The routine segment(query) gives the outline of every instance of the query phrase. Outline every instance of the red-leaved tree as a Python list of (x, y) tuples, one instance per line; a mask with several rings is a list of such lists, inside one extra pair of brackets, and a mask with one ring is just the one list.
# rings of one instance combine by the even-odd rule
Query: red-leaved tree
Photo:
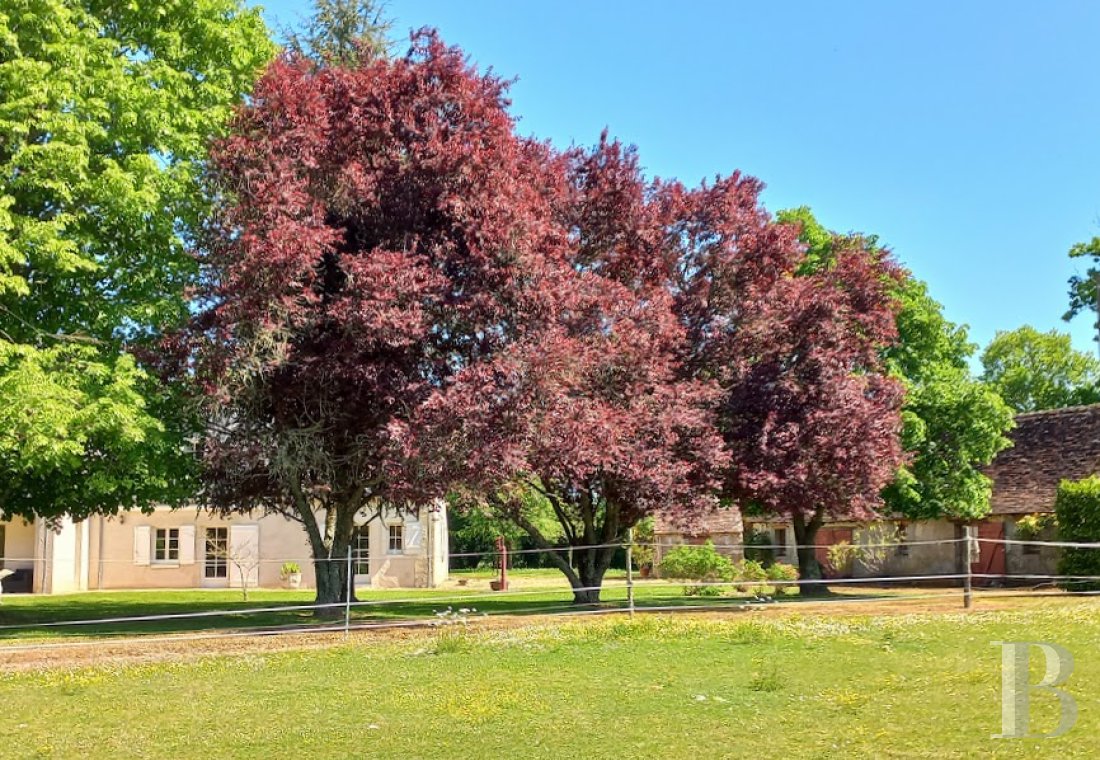
[[(872, 519), (881, 505), (880, 491), (895, 475), (903, 459), (900, 439), (903, 386), (885, 372), (880, 352), (896, 339), (896, 304), (890, 294), (901, 272), (886, 253), (855, 240), (839, 241), (835, 261), (815, 271), (803, 271), (804, 255), (794, 226), (773, 223), (758, 205), (759, 182), (735, 175), (689, 194), (671, 186), (667, 192), (686, 207), (679, 285), (680, 310), (692, 336), (694, 373), (716, 379), (722, 389), (719, 425), (732, 459), (723, 492), (747, 510), (789, 519), (794, 527), (801, 576), (810, 580), (822, 577), (811, 546), (824, 519)], [(824, 588), (811, 584), (802, 590), (811, 594)]]
[(213, 156), (212, 183), (222, 200), (201, 255), (205, 284), (194, 329), (194, 371), (206, 394), (210, 421), (201, 444), (211, 507), (227, 512), (261, 509), (280, 513), (303, 524), (315, 562), (318, 603), (341, 601), (346, 593), (345, 553), (362, 516), (411, 492), (402, 441), (393, 437), (458, 369), (488, 360), (546, 312), (538, 289), (549, 254), (561, 246), (560, 229), (546, 196), (547, 148), (516, 137), (500, 79), (474, 71), (458, 51), (426, 32), (417, 34), (406, 58), (363, 60), (350, 67), (315, 64), (289, 55), (272, 64)]
[[(543, 290), (548, 315), (492, 360), (471, 365), (429, 403), (410, 440), (428, 481), (440, 479), (523, 528), (542, 549), (552, 548), (531, 512), (548, 504), (571, 551), (547, 553), (569, 580), (577, 603), (598, 602), (603, 578), (629, 527), (658, 511), (686, 523), (717, 507), (721, 474), (729, 464), (714, 422), (719, 388), (714, 382), (686, 376), (684, 363), (691, 347), (668, 285), (667, 239), (633, 154), (604, 138), (594, 151), (573, 150), (549, 162), (560, 178), (546, 187), (566, 244), (561, 251), (549, 251)], [(542, 500), (524, 497), (533, 490)]]

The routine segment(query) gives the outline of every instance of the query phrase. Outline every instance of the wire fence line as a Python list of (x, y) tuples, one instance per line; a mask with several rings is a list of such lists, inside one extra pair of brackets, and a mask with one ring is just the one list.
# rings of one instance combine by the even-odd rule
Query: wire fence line
[[(1063, 591), (1036, 591), (1002, 596), (1066, 596), (1066, 587), (1100, 584), (1100, 576), (1050, 573), (1003, 573), (975, 572), (967, 561), (964, 572), (899, 574), (856, 577), (769, 579), (738, 577), (727, 580), (659, 579), (657, 588), (668, 589), (668, 595), (638, 600), (633, 592), (642, 585), (628, 569), (625, 581), (616, 577), (601, 584), (576, 588), (567, 585), (488, 591), (446, 593), (430, 591), (357, 601), (350, 592), (342, 602), (271, 605), (77, 619), (0, 623), (0, 638), (28, 634), (63, 635), (82, 638), (59, 642), (43, 641), (27, 642), (8, 637), (12, 644), (0, 644), (0, 653), (23, 650), (88, 644), (84, 637), (113, 643), (130, 641), (153, 642), (337, 632), (444, 625), (446, 615), (489, 617), (541, 614), (555, 616), (647, 612), (693, 611), (783, 605), (774, 600), (775, 592), (821, 586), (855, 588), (883, 587), (883, 592), (870, 596), (840, 595), (827, 599), (798, 598), (798, 606), (884, 602), (916, 602), (934, 599), (959, 598), (959, 591), (924, 593), (898, 593), (897, 586), (963, 585), (964, 606), (969, 607), (973, 597), (972, 581), (1025, 582), (1035, 588), (1060, 585)], [(883, 547), (969, 544), (971, 551), (982, 543), (1045, 546), (1061, 548), (1100, 549), (1100, 543), (990, 539), (971, 536), (946, 539), (852, 545)], [(316, 624), (295, 620), (258, 621), (246, 629), (185, 631), (166, 636), (164, 625), (225, 619), (248, 625), (252, 616), (301, 616), (331, 611), (332, 617), (318, 616)], [(743, 596), (711, 597), (704, 602), (681, 595), (681, 603), (669, 603), (680, 587), (717, 591), (738, 590)], [(628, 552), (640, 546), (668, 549), (696, 544), (657, 542), (624, 542), (579, 546), (572, 549), (621, 548)], [(620, 599), (572, 602), (567, 598), (597, 591), (614, 592)], [(394, 614), (391, 620), (352, 619), (352, 612)], [(720, 546), (740, 550), (767, 548), (753, 543)], [(358, 558), (353, 555), (327, 560), (349, 563), (349, 574)], [(831, 546), (786, 544), (782, 548), (826, 549)], [(522, 550), (526, 553), (568, 551), (569, 547)], [(159, 624), (162, 629), (140, 634), (141, 627)], [(493, 610), (476, 613), (476, 605), (488, 602)], [(1100, 592), (1083, 588), (1072, 595), (1090, 596)], [(501, 552), (488, 551), (463, 555), (496, 556)], [(503, 606), (508, 600), (520, 601), (520, 606)], [(106, 631), (91, 630), (98, 626), (110, 629)]]

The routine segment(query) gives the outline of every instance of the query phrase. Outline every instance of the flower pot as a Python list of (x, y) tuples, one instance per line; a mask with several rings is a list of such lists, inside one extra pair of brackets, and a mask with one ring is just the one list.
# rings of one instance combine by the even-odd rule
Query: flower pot
[(507, 582), (498, 579), (490, 581), (490, 586), (491, 590), (496, 591), (502, 591), (507, 590)]
[(297, 589), (301, 586), (302, 577), (301, 573), (291, 573), (286, 576), (286, 583), (288, 588), (293, 589)]
[(644, 565), (639, 568), (639, 573), (641, 578), (645, 579), (650, 577), (652, 572), (652, 567), (648, 565)]

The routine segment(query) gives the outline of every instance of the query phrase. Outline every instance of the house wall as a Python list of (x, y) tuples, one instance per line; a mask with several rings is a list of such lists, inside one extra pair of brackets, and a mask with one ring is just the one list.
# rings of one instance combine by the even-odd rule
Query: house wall
[[(1007, 544), (1005, 557), (1006, 575), (1055, 575), (1061, 554), (1060, 547), (1037, 547), (1037, 553), (1028, 553), (1025, 546), (1019, 545)], [(1021, 540), (1016, 529), (1016, 519), (1005, 518), (1005, 537), (1012, 540)], [(1043, 541), (1058, 541), (1057, 528), (1048, 527), (1032, 540)], [(1037, 579), (1009, 578), (1005, 581), (1011, 584), (1036, 585), (1044, 581)]]
[[(21, 564), (9, 563), (11, 567), (36, 565), (35, 592), (61, 593), (90, 588), (160, 588), (241, 587), (241, 572), (250, 575), (250, 585), (277, 587), (284, 585), (281, 573), (284, 562), (298, 562), (305, 589), (317, 585), (305, 529), (296, 523), (277, 515), (221, 518), (195, 508), (155, 509), (152, 514), (125, 513), (112, 517), (95, 517), (76, 524), (65, 522), (56, 531), (42, 524), (9, 526), (11, 554), (18, 549)], [(440, 585), (448, 578), (447, 521), (444, 510), (421, 509), (419, 515), (390, 515), (367, 522), (370, 574), (355, 576), (358, 586), (401, 587)], [(229, 556), (234, 555), (234, 538), (240, 542), (255, 536), (260, 562), (235, 563), (229, 559), (227, 579), (205, 579), (206, 528), (227, 528), (230, 538)], [(158, 527), (180, 529), (179, 559), (171, 562), (153, 562), (153, 538)], [(405, 546), (398, 551), (389, 551), (389, 525), (403, 526)]]
[[(905, 541), (897, 547), (887, 547), (880, 567), (868, 567), (857, 561), (853, 577), (903, 577), (927, 575), (947, 575), (956, 573), (956, 525), (948, 520), (928, 520), (915, 522), (885, 521), (876, 524), (886, 528), (888, 536), (901, 525), (904, 525)], [(854, 543), (871, 543), (877, 532), (866, 526), (855, 530)], [(944, 541), (944, 543), (929, 544), (915, 543), (927, 541)]]
[(4, 528), (3, 567), (7, 569), (33, 569), (35, 565), (36, 550), (35, 552), (36, 533), (34, 524), (21, 519), (2, 522)]

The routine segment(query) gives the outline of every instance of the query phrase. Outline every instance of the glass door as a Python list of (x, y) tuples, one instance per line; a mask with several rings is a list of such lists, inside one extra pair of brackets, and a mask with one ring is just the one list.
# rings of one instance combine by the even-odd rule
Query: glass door
[(224, 587), (228, 585), (228, 527), (206, 527), (204, 537), (204, 549), (202, 583), (203, 587)]
[(353, 540), (353, 560), (354, 580), (355, 586), (371, 586), (370, 573), (370, 542), (369, 538), (370, 532), (368, 524), (357, 527)]

